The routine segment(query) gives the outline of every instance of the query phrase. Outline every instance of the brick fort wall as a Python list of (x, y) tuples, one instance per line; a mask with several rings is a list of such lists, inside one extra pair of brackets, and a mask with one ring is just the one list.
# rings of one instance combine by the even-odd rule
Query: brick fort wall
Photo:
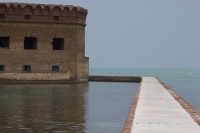
[[(20, 3), (0, 3), (0, 78), (14, 79), (21, 80), (63, 80), (75, 82), (88, 82), (89, 72), (89, 58), (85, 56), (85, 22), (87, 14), (87, 10), (81, 7), (74, 6), (70, 5), (66, 6), (60, 5), (28, 4)], [(25, 49), (25, 38), (36, 38), (36, 47), (34, 44), (34, 48), (29, 49)], [(54, 49), (54, 39), (62, 39), (61, 49)], [(29, 65), (31, 68), (31, 70), (27, 72), (23, 71), (25, 65)], [(59, 67), (59, 71), (53, 72), (52, 66), (56, 65)], [(9, 38), (9, 42), (5, 43), (5, 37)], [(1, 68), (2, 65), (5, 68)]]

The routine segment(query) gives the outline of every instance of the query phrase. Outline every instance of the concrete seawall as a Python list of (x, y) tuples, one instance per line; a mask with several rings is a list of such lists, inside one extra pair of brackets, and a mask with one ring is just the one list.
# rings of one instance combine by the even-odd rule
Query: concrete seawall
[(182, 107), (183, 108), (187, 111), (185, 112), (189, 112), (187, 113), (193, 118), (194, 122), (196, 122), (200, 127), (200, 112), (197, 111), (199, 110), (197, 110), (191, 105), (181, 97), (177, 94), (169, 87), (165, 84), (159, 79), (157, 77), (158, 82), (168, 91), (171, 95)]
[[(136, 117), (135, 114), (136, 111), (139, 98), (140, 97), (141, 87), (143, 83), (143, 79), (142, 77), (138, 77), (120, 76), (90, 76), (89, 79), (89, 81), (94, 81), (99, 82), (97, 81), (104, 82), (136, 82), (140, 83), (138, 89), (138, 90), (135, 96), (129, 111), (127, 119), (122, 132), (125, 133), (134, 133), (137, 128), (133, 130), (134, 125), (133, 127), (134, 118)], [(170, 88), (160, 80), (161, 79), (156, 78), (157, 81), (164, 89), (165, 90), (171, 95), (172, 99), (173, 102), (178, 104), (181, 107), (180, 112), (186, 112), (190, 119), (199, 126), (200, 126), (200, 113), (186, 101), (181, 97), (178, 95)], [(165, 107), (167, 109), (166, 114), (162, 114), (164, 115), (161, 119), (161, 121), (165, 122), (166, 119), (168, 119), (170, 112), (174, 112), (175, 108), (171, 108)], [(177, 132), (174, 130), (180, 130), (185, 132), (184, 129), (181, 129), (178, 125), (177, 127), (171, 126), (166, 127), (171, 129), (168, 130), (175, 132)], [(187, 123), (187, 119), (183, 118), (173, 118), (173, 116), (170, 122), (184, 121)], [(200, 131), (200, 128), (195, 127), (190, 127), (190, 124), (188, 127), (192, 129), (186, 129), (196, 133), (196, 132)], [(157, 107), (158, 106), (154, 107), (159, 109), (152, 109), (156, 112), (158, 112), (160, 111), (159, 106)], [(143, 124), (144, 127), (138, 127), (144, 129), (149, 126), (149, 124), (147, 125)], [(159, 129), (155, 129), (156, 132), (156, 130), (160, 132), (161, 130), (159, 126), (156, 127)], [(149, 132), (151, 132), (150, 130), (152, 130), (150, 126), (149, 130), (148, 127), (146, 130)], [(153, 89), (152, 91), (156, 91), (157, 88), (158, 87), (153, 85), (155, 88), (155, 90)], [(154, 121), (155, 123), (154, 117), (153, 119), (149, 119), (150, 121)], [(148, 87), (152, 88), (152, 85)], [(153, 114), (157, 116), (159, 114)], [(148, 118), (145, 118), (145, 120), (148, 120)], [(151, 93), (148, 95), (151, 96)], [(163, 113), (162, 110), (161, 113)], [(183, 128), (187, 128), (187, 127), (186, 127)]]
[[(88, 81), (77, 81), (72, 79), (68, 80), (70, 79), (63, 80), (65, 79), (55, 80), (51, 79), (50, 81), (50, 79), (42, 80), (28, 80), (30, 79), (24, 80), (26, 79), (21, 80), (4, 78), (0, 78), (0, 84), (62, 84), (79, 83), (87, 83)], [(127, 76), (89, 76), (89, 81), (103, 82), (135, 82), (140, 83), (141, 81), (141, 77)]]
[(173, 90), (166, 85), (160, 80), (152, 77), (145, 77), (140, 83), (139, 87), (132, 104), (125, 124), (122, 133), (135, 133), (133, 132), (142, 133), (151, 132), (158, 133), (163, 132), (167, 133), (171, 132), (176, 133), (186, 133), (190, 132), (195, 133), (200, 133), (200, 114), (198, 111), (182, 98), (176, 94)]

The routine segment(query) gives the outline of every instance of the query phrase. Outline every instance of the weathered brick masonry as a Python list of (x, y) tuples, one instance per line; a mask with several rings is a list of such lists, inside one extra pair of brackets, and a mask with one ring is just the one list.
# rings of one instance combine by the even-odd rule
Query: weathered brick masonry
[(38, 80), (36, 81), (53, 80), (59, 80), (76, 83), (81, 82), (88, 82), (89, 74), (89, 63), (89, 58), (85, 56), (85, 30), (86, 22), (87, 10), (81, 7), (70, 5), (51, 5), (37, 4), (15, 3), (0, 3), (0, 81), (10, 80), (21, 81), (25, 80), (30, 81)]

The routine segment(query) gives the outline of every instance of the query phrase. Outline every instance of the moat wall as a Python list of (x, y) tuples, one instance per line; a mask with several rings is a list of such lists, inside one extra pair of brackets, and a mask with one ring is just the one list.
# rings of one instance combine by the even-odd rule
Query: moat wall
[(95, 81), (99, 82), (97, 81), (104, 82), (136, 82), (140, 83), (141, 81), (141, 77), (127, 76), (89, 76), (89, 81)]
[[(31, 76), (27, 74), (26, 76), (19, 75), (15, 75), (15, 76), (19, 78), (15, 78), (11, 79), (0, 78), (0, 84), (20, 83), (24, 83), (29, 84), (27, 83), (36, 84), (44, 84), (42, 83), (49, 84), (58, 84), (73, 83), (77, 83), (72, 80), (67, 80), (64, 78), (62, 78), (68, 76), (66, 75), (57, 75), (57, 77), (55, 77), (50, 74), (48, 74), (44, 76), (36, 74), (33, 76)], [(88, 81), (97, 82), (135, 82), (140, 83), (141, 81), (141, 77), (125, 76), (89, 76), (89, 80), (85, 79), (80, 80), (79, 82), (81, 83), (90, 82)], [(34, 79), (35, 76), (41, 77), (39, 78)], [(29, 78), (29, 80), (25, 79), (28, 78)], [(13, 76), (13, 75), (11, 76), (12, 78)], [(21, 79), (22, 77), (23, 79), (23, 80)], [(49, 78), (46, 78), (47, 77)]]

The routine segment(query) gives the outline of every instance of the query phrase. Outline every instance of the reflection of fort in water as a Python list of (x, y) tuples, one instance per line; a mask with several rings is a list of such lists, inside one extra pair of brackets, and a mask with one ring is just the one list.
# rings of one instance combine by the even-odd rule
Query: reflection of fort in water
[(84, 124), (85, 122), (85, 111), (87, 107), (87, 100), (88, 84), (72, 84), (70, 85), (4, 85), (1, 86), (0, 99), (0, 130), (6, 132), (14, 133), (19, 132), (23, 130), (37, 132), (66, 131), (83, 131), (85, 128)]

